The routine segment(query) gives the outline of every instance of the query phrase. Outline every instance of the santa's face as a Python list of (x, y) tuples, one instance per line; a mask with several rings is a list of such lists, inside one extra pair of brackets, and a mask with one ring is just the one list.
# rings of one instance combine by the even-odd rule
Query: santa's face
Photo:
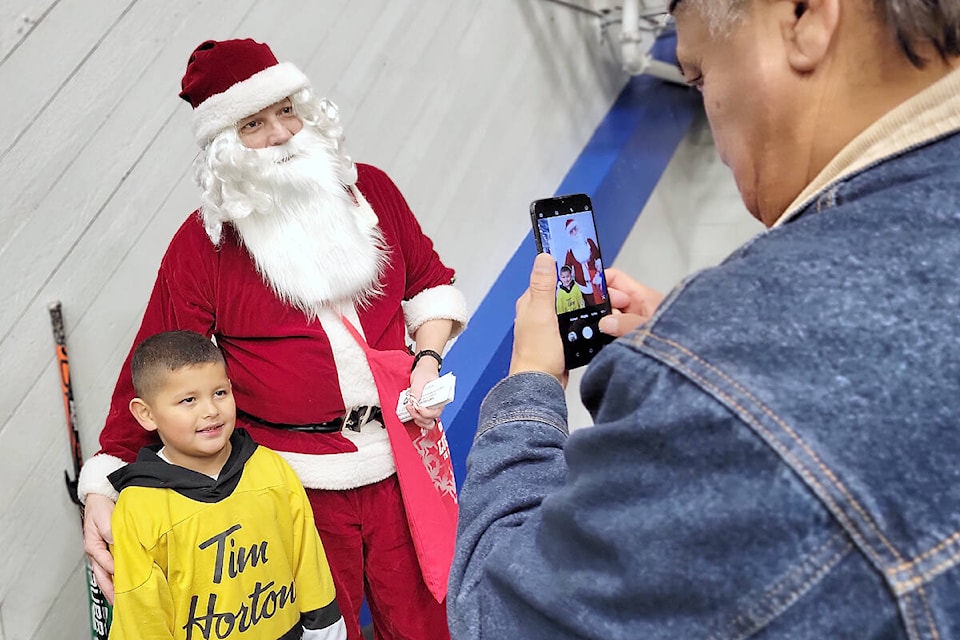
[(285, 143), (303, 128), (303, 123), (295, 113), (290, 99), (286, 98), (263, 109), (239, 122), (237, 130), (241, 141), (246, 147), (253, 149), (262, 149), (270, 146), (281, 145)]

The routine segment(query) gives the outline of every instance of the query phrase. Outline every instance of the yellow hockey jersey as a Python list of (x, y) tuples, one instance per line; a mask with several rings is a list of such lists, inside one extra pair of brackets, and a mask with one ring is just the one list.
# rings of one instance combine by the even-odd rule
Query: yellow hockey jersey
[(229, 638), (334, 640), (346, 637), (345, 626), (335, 598), (334, 585), (305, 491), (288, 464), (272, 450), (257, 446), (245, 431), (238, 428), (231, 437), (232, 452), (217, 480), (158, 458), (159, 445), (142, 449), (136, 461), (109, 476), (121, 494), (112, 517), (115, 599), (110, 640), (143, 639), (211, 640)]
[(572, 283), (569, 290), (565, 288), (562, 284), (558, 283), (557, 289), (556, 304), (557, 314), (564, 313), (581, 309), (585, 307), (585, 300), (579, 287), (576, 283)]

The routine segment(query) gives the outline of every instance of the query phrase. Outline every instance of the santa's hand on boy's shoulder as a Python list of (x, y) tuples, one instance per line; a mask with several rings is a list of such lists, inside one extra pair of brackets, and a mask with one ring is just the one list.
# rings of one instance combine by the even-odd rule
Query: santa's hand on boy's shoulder
[(99, 588), (106, 598), (112, 604), (114, 600), (114, 590), (112, 576), (114, 569), (114, 563), (108, 545), (113, 543), (111, 524), (111, 519), (114, 508), (114, 502), (109, 497), (94, 493), (87, 493), (85, 503), (83, 527), (84, 549), (91, 562), (91, 566)]

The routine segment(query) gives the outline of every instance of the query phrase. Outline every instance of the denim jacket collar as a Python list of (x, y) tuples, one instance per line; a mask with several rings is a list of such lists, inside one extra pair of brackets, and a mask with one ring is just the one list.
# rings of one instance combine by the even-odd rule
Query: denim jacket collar
[(960, 92), (960, 69), (957, 69), (887, 113), (856, 137), (840, 151), (790, 205), (773, 226), (778, 226), (790, 220), (803, 210), (832, 185), (886, 159), (954, 132), (960, 130), (960, 103), (955, 98)]

